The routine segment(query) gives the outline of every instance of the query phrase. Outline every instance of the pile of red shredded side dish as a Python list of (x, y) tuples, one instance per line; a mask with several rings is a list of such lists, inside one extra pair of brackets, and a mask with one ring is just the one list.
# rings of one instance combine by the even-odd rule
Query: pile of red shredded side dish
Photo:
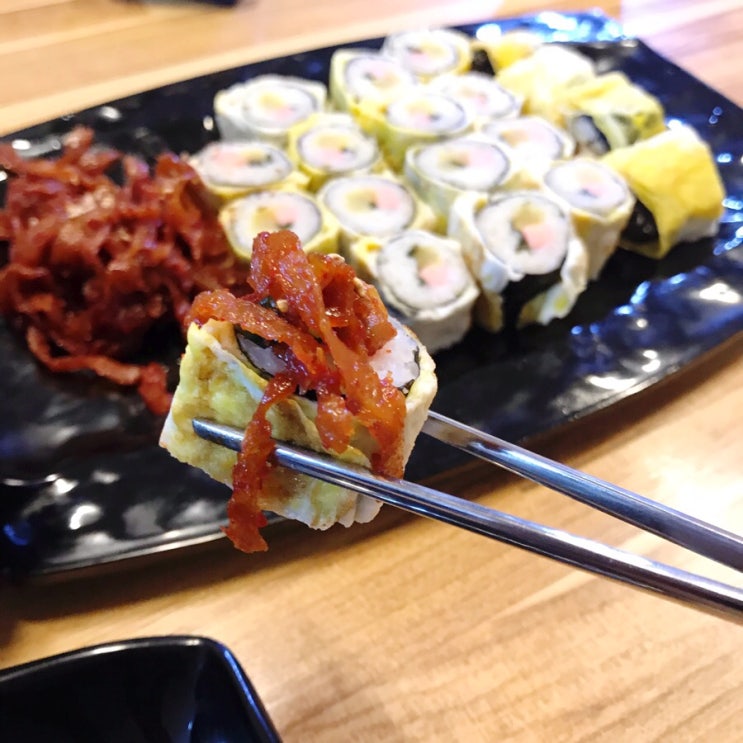
[[(166, 369), (159, 363), (131, 364), (132, 355), (140, 352), (146, 334), (154, 327), (178, 320), (182, 328), (193, 297), (201, 290), (244, 285), (247, 269), (235, 260), (195, 170), (171, 153), (160, 156), (152, 173), (143, 161), (110, 149), (93, 148), (93, 131), (77, 127), (66, 139), (63, 154), (57, 159), (22, 159), (10, 144), (0, 144), (0, 164), (10, 175), (5, 206), (0, 212), (0, 240), (9, 242), (8, 263), (0, 272), (0, 311), (24, 337), (33, 355), (53, 372), (91, 371), (120, 385), (136, 386), (150, 409), (158, 415), (167, 412), (171, 397), (166, 389)], [(124, 185), (118, 185), (106, 173), (120, 160), (124, 175)]]
[(226, 533), (237, 547), (248, 552), (267, 548), (257, 529), (265, 523), (260, 508), (263, 481), (269, 469), (274, 445), (265, 412), (273, 405), (298, 391), (315, 391), (318, 408), (316, 425), (324, 447), (340, 454), (348, 445), (356, 421), (369, 430), (379, 446), (371, 461), (374, 471), (394, 476), (403, 475), (402, 440), (406, 408), (404, 394), (394, 386), (391, 377), (381, 380), (368, 361), (396, 332), (375, 289), (359, 283), (352, 269), (338, 256), (306, 255), (293, 232), (260, 233), (254, 241), (249, 279), (253, 293), (239, 299), (226, 290), (202, 293), (195, 299), (189, 316), (200, 325), (212, 318), (230, 323), (277, 345), (274, 349), (286, 368), (269, 380), (258, 408), (249, 424), (233, 475), (233, 495), (228, 508), (229, 524)]

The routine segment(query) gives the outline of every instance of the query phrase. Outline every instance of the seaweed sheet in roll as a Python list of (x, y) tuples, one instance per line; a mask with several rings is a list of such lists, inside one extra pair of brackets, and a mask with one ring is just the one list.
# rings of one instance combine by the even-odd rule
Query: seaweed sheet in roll
[(584, 243), (575, 236), (569, 215), (564, 205), (547, 194), (534, 190), (525, 190), (487, 197), (475, 194), (466, 194), (457, 199), (451, 213), (448, 233), (461, 242), (465, 257), (483, 292), (476, 306), (476, 319), (486, 330), (497, 331), (506, 326), (516, 326), (534, 322), (545, 324), (553, 319), (566, 316), (587, 284), (588, 256)]
[(597, 76), (581, 84), (570, 87), (564, 93), (561, 108), (565, 127), (575, 138), (582, 150), (586, 150), (600, 156), (609, 150), (630, 145), (664, 131), (665, 127), (663, 108), (659, 100), (632, 82), (623, 73), (613, 72)]
[(473, 305), (479, 294), (476, 283), (464, 260), (461, 246), (458, 242), (424, 230), (406, 230), (387, 239), (364, 238), (352, 245), (351, 261), (357, 271), (376, 286), (384, 302), (397, 317), (416, 334), (431, 353), (450, 347), (462, 339), (471, 326)]
[(597, 278), (606, 262), (619, 245), (620, 235), (631, 215), (635, 200), (623, 177), (599, 161), (587, 158), (577, 158), (554, 164), (544, 173), (543, 187), (564, 204), (571, 217), (577, 234), (585, 244), (588, 251), (589, 261), (588, 274), (590, 279)]
[(724, 187), (710, 148), (691, 127), (683, 125), (675, 127), (632, 146), (611, 151), (602, 159), (604, 163), (625, 178), (637, 200), (637, 205), (621, 237), (621, 246), (653, 258), (662, 258), (679, 242), (692, 241), (715, 234), (723, 211)]

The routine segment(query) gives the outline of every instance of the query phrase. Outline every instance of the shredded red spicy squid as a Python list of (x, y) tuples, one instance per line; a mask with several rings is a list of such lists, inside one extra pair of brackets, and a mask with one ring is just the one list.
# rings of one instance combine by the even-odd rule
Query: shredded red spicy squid
[(396, 334), (376, 290), (358, 282), (352, 269), (336, 256), (306, 255), (293, 232), (260, 233), (254, 241), (249, 280), (253, 293), (240, 299), (226, 290), (202, 293), (195, 299), (189, 317), (200, 324), (212, 319), (226, 321), (266, 340), (281, 344), (286, 369), (269, 380), (258, 408), (247, 429), (243, 446), (233, 473), (233, 495), (228, 508), (230, 523), (226, 532), (238, 548), (248, 551), (267, 548), (257, 529), (262, 523), (260, 504), (261, 491), (274, 447), (266, 412), (274, 404), (299, 390), (316, 392), (318, 409), (316, 425), (324, 447), (339, 454), (348, 446), (356, 421), (366, 428), (378, 443), (371, 464), (375, 471), (393, 476), (403, 475), (402, 442), (406, 399), (390, 378), (380, 379), (368, 359)]
[[(0, 210), (0, 241), (8, 241), (8, 263), (0, 272), (0, 311), (24, 337), (33, 355), (54, 373), (89, 370), (120, 385), (136, 387), (150, 409), (157, 414), (166, 413), (172, 399), (166, 388), (166, 369), (159, 363), (136, 364), (132, 362), (152, 328), (176, 321), (182, 328), (193, 298), (201, 290), (244, 285), (247, 270), (232, 253), (195, 170), (173, 154), (161, 154), (152, 172), (145, 162), (111, 149), (93, 147), (93, 131), (79, 126), (66, 139), (63, 154), (57, 159), (22, 159), (9, 143), (0, 144), (0, 164), (10, 175), (4, 209)], [(106, 173), (119, 161), (125, 178), (120, 186)]]

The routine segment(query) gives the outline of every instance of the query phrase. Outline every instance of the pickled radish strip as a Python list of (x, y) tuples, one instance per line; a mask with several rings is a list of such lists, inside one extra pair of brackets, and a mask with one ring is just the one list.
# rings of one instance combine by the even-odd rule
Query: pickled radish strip
[[(171, 154), (160, 155), (153, 172), (143, 161), (114, 150), (94, 147), (92, 130), (78, 127), (67, 136), (63, 153), (58, 159), (23, 159), (9, 143), (0, 144), (0, 164), (10, 175), (5, 206), (0, 212), (0, 239), (9, 241), (8, 263), (0, 272), (0, 311), (23, 337), (34, 356), (52, 372), (65, 373), (87, 370), (122, 386), (136, 386), (149, 409), (163, 415), (171, 404), (162, 365), (134, 363), (132, 359), (144, 349), (149, 332), (166, 324), (182, 325), (195, 294), (208, 288), (244, 286), (247, 269), (236, 261), (193, 167)], [(106, 173), (118, 161), (123, 166), (124, 182), (119, 186)]]

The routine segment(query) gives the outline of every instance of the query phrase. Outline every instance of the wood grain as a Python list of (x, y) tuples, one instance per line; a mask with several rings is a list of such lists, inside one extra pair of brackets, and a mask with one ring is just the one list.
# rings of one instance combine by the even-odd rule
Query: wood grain
[[(370, 525), (319, 533), (289, 525), (271, 531), (269, 553), (245, 557), (224, 544), (122, 568), (116, 573), (46, 585), (4, 586), (0, 598), (0, 667), (99, 642), (148, 635), (186, 633), (209, 635), (227, 644), (244, 664), (285, 741), (404, 741), (533, 742), (742, 741), (740, 713), (743, 690), (743, 634), (732, 624), (445, 526), (386, 510)], [(334, 0), (312, 5), (299, 0), (258, 0), (227, 10), (191, 4), (126, 3), (103, 0), (5, 0), (0, 7), (0, 128), (6, 132), (55, 115), (181, 78), (261, 58), (416, 25), (464, 22), (540, 9), (593, 7), (596, 2), (451, 2), (447, 0)], [(743, 528), (742, 466), (743, 336), (661, 385), (536, 444), (540, 452), (740, 532)], [(626, 0), (602, 5), (649, 43), (737, 101), (743, 101), (739, 59), (743, 58), (743, 8), (738, 0)], [(438, 480), (438, 486), (489, 505), (726, 580), (740, 582), (740, 576), (536, 486), (477, 464)]]

